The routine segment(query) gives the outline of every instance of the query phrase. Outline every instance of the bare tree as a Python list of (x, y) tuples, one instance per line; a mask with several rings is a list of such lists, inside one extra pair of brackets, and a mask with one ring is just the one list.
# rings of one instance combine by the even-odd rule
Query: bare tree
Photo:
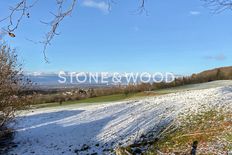
[[(48, 62), (48, 59), (46, 55), (46, 50), (48, 46), (49, 46), (56, 35), (58, 35), (57, 30), (60, 24), (66, 17), (71, 15), (77, 3), (77, 0), (54, 0), (56, 3), (56, 12), (49, 12), (53, 15), (53, 19), (52, 19), (48, 22), (40, 21), (43, 23), (49, 26), (50, 26), (50, 30), (46, 33), (44, 38), (43, 40), (38, 42), (39, 43), (43, 44), (43, 52), (45, 61)], [(30, 13), (32, 9), (40, 0), (18, 0), (18, 3), (17, 3), (13, 6), (9, 8), (10, 12), (9, 16), (6, 17), (2, 19), (0, 19), (0, 23), (5, 23), (7, 28), (2, 27), (8, 35), (12, 37), (16, 37), (14, 31), (19, 28), (21, 22), (23, 18), (30, 18)], [(138, 12), (141, 13), (141, 12), (145, 11), (145, 0), (139, 0), (140, 4), (138, 8)], [(116, 0), (105, 0), (109, 6), (109, 10), (111, 9), (111, 5), (114, 4)], [(68, 4), (68, 7), (64, 7), (67, 6)]]
[(24, 107), (31, 101), (25, 93), (23, 93), (31, 82), (30, 81), (23, 78), (21, 66), (18, 62), (17, 57), (15, 51), (8, 47), (4, 45), (1, 45), (0, 48), (0, 132), (1, 134), (3, 128), (9, 120), (13, 118), (16, 110), (20, 109)]

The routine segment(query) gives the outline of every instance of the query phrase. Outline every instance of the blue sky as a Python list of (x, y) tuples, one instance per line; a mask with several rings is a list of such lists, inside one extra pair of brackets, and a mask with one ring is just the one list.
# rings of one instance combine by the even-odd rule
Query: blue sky
[[(67, 17), (60, 26), (59, 31), (60, 35), (54, 38), (50, 47), (46, 50), (50, 63), (48, 64), (43, 61), (42, 45), (38, 44), (34, 44), (26, 39), (37, 41), (42, 40), (44, 35), (48, 28), (41, 23), (40, 20), (46, 21), (52, 17), (48, 12), (54, 10), (54, 5), (53, 1), (40, 1), (31, 11), (31, 19), (24, 19), (16, 33), (16, 38), (4, 37), (8, 44), (16, 48), (23, 62), (25, 71), (37, 71), (50, 72), (63, 70), (68, 71), (105, 72), (154, 72), (158, 71), (167, 72), (173, 72), (179, 74), (189, 74), (191, 73), (222, 66), (230, 66), (232, 61), (232, 19), (232, 11), (226, 11), (220, 14), (214, 14), (208, 9), (204, 7), (202, 1), (198, 0), (174, 0), (162, 0), (155, 1), (151, 0), (147, 0), (146, 7), (148, 14), (135, 14), (140, 1), (124, 0), (117, 0), (117, 4), (112, 4), (112, 10), (108, 12), (106, 2), (99, 0), (81, 0), (78, 3), (71, 17)], [(3, 0), (0, 6), (1, 18), (6, 15), (9, 4), (9, 0)]]

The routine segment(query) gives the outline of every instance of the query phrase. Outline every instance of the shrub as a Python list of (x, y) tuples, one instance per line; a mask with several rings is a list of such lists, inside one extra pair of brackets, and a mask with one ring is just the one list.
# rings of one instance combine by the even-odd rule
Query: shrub
[(32, 95), (28, 95), (25, 93), (27, 89), (31, 82), (28, 80), (24, 79), (24, 78), (22, 74), (22, 65), (18, 63), (17, 55), (14, 50), (13, 50), (5, 45), (0, 45), (0, 134), (4, 130), (6, 125), (14, 116), (16, 110), (24, 108), (31, 100)]

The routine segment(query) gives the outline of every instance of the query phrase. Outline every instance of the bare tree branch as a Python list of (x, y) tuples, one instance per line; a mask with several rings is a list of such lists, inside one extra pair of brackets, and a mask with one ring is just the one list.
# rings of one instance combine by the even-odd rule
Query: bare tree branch
[[(60, 35), (56, 32), (60, 24), (64, 19), (65, 17), (70, 16), (77, 2), (77, 0), (69, 0), (70, 3), (68, 8), (64, 8), (68, 0), (55, 0), (56, 2), (56, 7), (57, 11), (55, 13), (51, 12), (50, 12), (54, 17), (50, 22), (46, 22), (42, 21), (40, 22), (47, 25), (51, 28), (50, 29), (45, 35), (45, 39), (37, 43), (39, 43), (43, 44), (43, 53), (45, 61), (48, 62), (48, 57), (47, 59), (46, 52), (47, 48), (51, 43), (55, 36)], [(13, 7), (10, 7), (10, 15), (2, 19), (0, 19), (0, 23), (3, 22), (8, 22), (6, 31), (10, 37), (15, 37), (14, 31), (18, 28), (23, 18), (30, 18), (30, 10), (39, 0), (33, 0), (31, 4), (29, 4), (29, 0), (18, 0), (18, 4), (17, 2)], [(205, 6), (209, 7), (213, 12), (218, 13), (219, 13), (225, 10), (232, 10), (232, 0), (202, 0), (205, 4)], [(146, 12), (147, 15), (146, 6), (146, 0), (139, 0), (139, 6), (137, 10), (138, 13), (141, 13)], [(111, 10), (111, 6), (116, 3), (115, 0), (104, 0), (108, 2), (109, 10)], [(1, 38), (4, 34), (2, 31), (0, 36)]]
[(43, 48), (43, 50), (44, 58), (47, 63), (49, 62), (47, 57), (46, 54), (46, 50), (48, 46), (49, 45), (50, 45), (53, 38), (57, 35), (60, 35), (57, 32), (58, 27), (61, 22), (62, 22), (65, 17), (71, 15), (72, 12), (76, 4), (77, 0), (72, 0), (72, 1), (69, 8), (67, 10), (63, 11), (63, 5), (65, 1), (66, 0), (56, 0), (57, 4), (57, 13), (51, 13), (54, 17), (54, 19), (50, 22), (47, 23), (43, 22), (45, 24), (49, 25), (51, 27), (49, 32), (47, 33), (46, 33), (44, 41), (40, 42), (41, 43), (44, 45)]
[[(50, 30), (46, 33), (44, 39), (41, 41), (37, 42), (33, 41), (35, 43), (39, 43), (43, 44), (43, 53), (45, 62), (49, 62), (46, 53), (47, 47), (52, 44), (51, 43), (55, 36), (59, 35), (60, 34), (56, 32), (60, 24), (64, 19), (65, 17), (70, 16), (77, 2), (77, 0), (55, 0), (56, 2), (56, 7), (57, 11), (55, 13), (53, 12), (49, 12), (53, 15), (53, 19), (49, 22), (40, 21), (42, 23), (49, 26)], [(0, 23), (3, 22), (9, 23), (7, 25), (7, 30), (5, 30), (8, 34), (9, 36), (14, 37), (15, 37), (14, 31), (18, 28), (23, 18), (30, 18), (30, 9), (34, 7), (39, 0), (34, 0), (30, 5), (29, 2), (31, 0), (18, 0), (18, 2), (14, 6), (10, 7), (10, 15), (2, 19), (0, 19)], [(140, 2), (139, 7), (137, 11), (140, 13), (146, 12), (145, 5), (145, 1), (147, 0), (139, 0)], [(108, 8), (110, 12), (112, 4), (116, 4), (115, 0), (104, 0), (108, 3), (109, 8)], [(67, 5), (67, 2), (70, 2), (68, 9), (63, 7)]]
[[(64, 7), (66, 0), (55, 0), (57, 9), (56, 13), (50, 12), (54, 17), (51, 22), (44, 22), (40, 21), (43, 23), (50, 26), (50, 28), (49, 32), (46, 33), (45, 38), (44, 40), (39, 42), (39, 43), (43, 44), (43, 53), (45, 61), (48, 62), (48, 60), (46, 54), (46, 50), (48, 46), (49, 45), (50, 45), (53, 38), (57, 35), (58, 35), (57, 30), (59, 26), (59, 25), (63, 20), (65, 17), (71, 15), (77, 1), (78, 0), (73, 0), (69, 1), (71, 2), (70, 6), (66, 9), (64, 9)], [(40, 0), (36, 0), (30, 5), (28, 5), (29, 1), (28, 3), (29, 0), (21, 0), (14, 6), (10, 7), (10, 15), (2, 19), (0, 19), (0, 23), (5, 21), (9, 23), (8, 25), (7, 23), (7, 30), (3, 29), (8, 33), (9, 36), (14, 37), (15, 37), (14, 31), (18, 28), (23, 18), (30, 18), (30, 9)], [(17, 18), (15, 17), (16, 15), (17, 17)]]
[[(29, 18), (29, 12), (30, 8), (31, 8), (40, 0), (36, 0), (30, 5), (28, 5), (27, 0), (20, 0), (14, 7), (10, 7), (10, 11), (11, 11), (10, 15), (0, 20), (0, 22), (2, 22), (8, 20), (9, 22), (8, 26), (7, 27), (8, 34), (10, 31), (10, 33), (16, 30), (18, 27), (24, 16), (27, 16), (25, 17)], [(19, 17), (15, 19), (14, 18), (15, 14), (16, 15), (18, 14)], [(16, 23), (13, 22), (17, 21), (16, 22)]]
[(147, 11), (145, 7), (145, 0), (140, 0), (140, 4), (138, 10), (139, 14), (140, 13), (146, 12), (147, 15)]
[(226, 10), (232, 10), (232, 0), (203, 0), (201, 1), (205, 2), (205, 6), (209, 8), (215, 13), (220, 13)]

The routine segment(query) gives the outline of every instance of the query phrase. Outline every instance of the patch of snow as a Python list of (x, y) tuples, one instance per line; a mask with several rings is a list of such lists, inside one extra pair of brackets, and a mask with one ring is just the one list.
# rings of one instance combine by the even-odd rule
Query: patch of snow
[[(122, 145), (126, 145), (132, 143), (143, 133), (152, 128), (158, 131), (160, 127), (168, 123), (179, 114), (185, 112), (189, 109), (196, 110), (202, 105), (209, 106), (225, 106), (232, 107), (232, 89), (231, 85), (226, 87), (222, 87), (200, 90), (195, 90), (182, 92), (136, 100), (93, 105), (89, 106), (82, 106), (82, 107), (75, 105), (37, 109), (24, 112), (16, 118), (17, 123), (15, 126), (16, 133), (14, 142), (15, 141), (19, 146), (10, 151), (10, 155), (15, 153), (21, 155), (25, 154), (48, 155), (59, 155), (63, 154), (68, 155), (76, 154), (75, 150), (80, 154), (96, 153), (101, 154), (110, 154), (110, 150)], [(86, 151), (77, 151), (82, 149)]]

